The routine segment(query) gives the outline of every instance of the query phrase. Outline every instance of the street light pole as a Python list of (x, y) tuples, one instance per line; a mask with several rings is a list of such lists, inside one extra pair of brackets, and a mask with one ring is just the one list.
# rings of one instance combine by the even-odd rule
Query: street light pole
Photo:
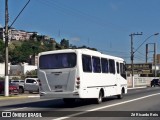
[(134, 67), (133, 64), (134, 66), (133, 60), (134, 62), (134, 54), (135, 52), (133, 50), (133, 36), (136, 35), (142, 35), (142, 31), (141, 33), (134, 33), (130, 35), (131, 37), (131, 62), (132, 76), (132, 86), (134, 89)]
[[(150, 36), (143, 41), (141, 45), (140, 43), (140, 45), (134, 52), (133, 49), (133, 36), (135, 35), (142, 35), (142, 31), (140, 34), (138, 33), (136, 34), (134, 33), (130, 35), (131, 37), (131, 61), (132, 75), (132, 86), (134, 89), (134, 65), (133, 67), (134, 54), (147, 40), (153, 36), (159, 35), (159, 33), (156, 33)], [(155, 49), (156, 49), (156, 48), (155, 47)], [(155, 74), (156, 76), (156, 73)]]
[(9, 96), (9, 83), (8, 68), (8, 0), (5, 0), (5, 87), (4, 85), (5, 89), (5, 93), (4, 91), (5, 95), (5, 96)]

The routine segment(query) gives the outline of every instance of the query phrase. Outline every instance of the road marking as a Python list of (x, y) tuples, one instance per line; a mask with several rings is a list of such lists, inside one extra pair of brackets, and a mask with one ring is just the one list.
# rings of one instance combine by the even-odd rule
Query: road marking
[(28, 98), (31, 98), (40, 97), (40, 95), (37, 95), (33, 96), (28, 96)]
[(124, 104), (135, 101), (143, 99), (154, 96), (159, 95), (160, 95), (160, 93), (155, 93), (157, 94), (153, 94), (149, 95), (134, 99), (122, 102), (118, 103), (105, 106), (92, 109), (91, 109), (81, 112), (73, 114), (67, 116), (54, 119), (51, 120), (62, 120), (77, 116), (83, 114), (93, 111), (101, 110), (102, 109), (111, 107)]
[(29, 107), (23, 107), (22, 108), (18, 108), (6, 110), (3, 111), (12, 111), (16, 110), (25, 109)]

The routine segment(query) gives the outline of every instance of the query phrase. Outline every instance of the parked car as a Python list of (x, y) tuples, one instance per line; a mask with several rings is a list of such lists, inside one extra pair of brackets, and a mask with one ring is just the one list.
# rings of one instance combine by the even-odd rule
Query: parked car
[[(13, 83), (9, 83), (9, 94), (19, 94), (19, 89), (18, 85), (17, 85)], [(4, 86), (5, 82), (4, 81), (0, 81), (0, 94), (4, 94), (4, 90), (5, 90)]]
[(39, 94), (39, 82), (38, 78), (26, 78), (24, 84), (24, 90), (30, 92), (28, 93), (38, 92)]
[(11, 83), (17, 84), (19, 87), (19, 93), (24, 93), (24, 80), (11, 80)]
[(158, 79), (153, 79), (150, 83), (151, 87), (154, 86), (155, 87), (156, 86), (160, 86), (160, 80)]

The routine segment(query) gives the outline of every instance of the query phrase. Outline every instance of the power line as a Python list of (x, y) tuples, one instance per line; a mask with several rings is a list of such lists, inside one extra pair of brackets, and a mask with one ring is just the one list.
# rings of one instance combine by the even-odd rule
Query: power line
[(30, 2), (30, 0), (28, 0), (28, 1), (25, 5), (17, 16), (14, 20), (9, 27), (11, 28), (12, 26), (16, 21), (21, 14)]
[[(84, 19), (88, 20), (88, 21), (96, 24), (104, 28), (106, 28), (106, 26), (114, 25), (113, 23), (109, 23), (103, 22), (101, 19), (103, 18), (99, 18), (95, 16), (91, 15), (81, 11), (74, 8), (72, 8), (61, 3), (58, 3), (58, 1), (52, 0), (53, 1), (47, 0), (40, 0), (43, 4), (44, 6), (44, 4), (48, 6), (49, 7), (55, 8), (55, 7), (61, 11), (64, 13), (62, 14), (66, 14), (67, 12), (67, 15), (77, 16)], [(128, 30), (125, 29), (121, 27), (122, 28), (118, 28), (118, 26), (116, 30), (119, 29), (119, 31), (123, 31), (124, 29), (125, 33), (127, 31), (128, 33)]]
[(99, 49), (99, 51), (104, 52), (111, 52), (124, 54), (128, 54), (129, 56), (129, 53), (124, 51), (117, 51), (111, 50)]
[(144, 54), (138, 51), (136, 52), (140, 54), (144, 56), (146, 56)]

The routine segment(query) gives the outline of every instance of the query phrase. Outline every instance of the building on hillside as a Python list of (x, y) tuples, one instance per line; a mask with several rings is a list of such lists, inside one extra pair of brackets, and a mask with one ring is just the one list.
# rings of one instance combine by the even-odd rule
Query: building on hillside
[[(3, 39), (1, 40), (5, 41), (5, 29), (4, 28), (0, 28), (0, 39)], [(11, 30), (8, 30), (8, 41), (12, 40), (11, 39)]]
[[(36, 34), (37, 36), (37, 32), (27, 32), (23, 30), (16, 30), (15, 28), (11, 28), (10, 30), (9, 28), (8, 35), (9, 38), (7, 39), (10, 41), (15, 40), (20, 41), (29, 40), (33, 34)], [(1, 38), (4, 42), (5, 40), (5, 29), (4, 28), (0, 28), (0, 40)]]

